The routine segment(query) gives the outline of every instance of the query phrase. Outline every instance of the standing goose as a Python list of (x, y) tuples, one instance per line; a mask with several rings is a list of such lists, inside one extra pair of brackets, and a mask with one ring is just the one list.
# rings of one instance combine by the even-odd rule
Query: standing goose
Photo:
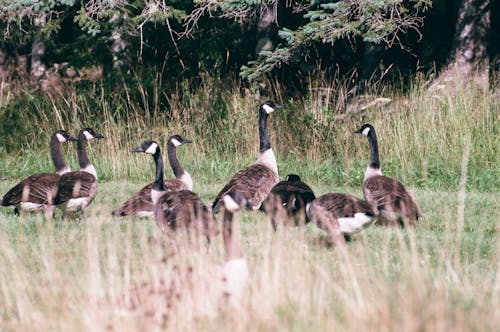
[(233, 192), (224, 196), (221, 205), (224, 209), (223, 222), (223, 233), (225, 256), (223, 265), (202, 264), (189, 266), (185, 269), (181, 269), (176, 266), (165, 274), (157, 274), (157, 280), (147, 280), (132, 288), (117, 299), (117, 306), (143, 315), (146, 319), (151, 318), (151, 311), (157, 316), (168, 320), (163, 322), (167, 326), (169, 318), (175, 318), (173, 314), (182, 305), (187, 305), (193, 312), (202, 309), (203, 313), (212, 313), (221, 309), (221, 304), (227, 304), (229, 309), (241, 308), (243, 296), (248, 280), (248, 265), (241, 247), (239, 233), (235, 224), (235, 215), (242, 207), (248, 207), (248, 200), (238, 192)]
[(273, 187), (279, 181), (278, 169), (276, 159), (272, 149), (267, 128), (267, 119), (269, 115), (277, 109), (282, 108), (282, 105), (271, 101), (266, 101), (260, 105), (258, 122), (259, 126), (259, 154), (257, 160), (251, 165), (237, 172), (219, 193), (213, 202), (212, 209), (214, 213), (218, 212), (222, 203), (223, 196), (232, 192), (239, 192), (248, 200), (253, 209), (258, 209)]
[(306, 211), (310, 220), (321, 229), (332, 235), (333, 242), (339, 244), (344, 242), (344, 238), (349, 239), (351, 235), (356, 233), (371, 225), (375, 220), (374, 215), (370, 206), (367, 202), (351, 195), (340, 193), (328, 193), (318, 197), (306, 206)]
[(389, 223), (391, 224), (398, 223), (403, 226), (408, 222), (411, 226), (419, 219), (421, 215), (416, 204), (411, 196), (402, 184), (396, 180), (382, 175), (379, 157), (377, 136), (374, 127), (369, 124), (365, 124), (355, 132), (367, 136), (370, 146), (371, 153), (370, 158), (370, 162), (366, 170), (363, 185), (363, 190), (365, 199), (370, 205), (375, 214), (381, 217), (381, 223), (385, 224)]
[(165, 184), (163, 171), (164, 167), (160, 148), (155, 141), (148, 140), (143, 142), (140, 146), (132, 150), (132, 152), (141, 152), (151, 154), (154, 159), (156, 167), (156, 176), (151, 191), (151, 198), (154, 209), (154, 216), (157, 224), (172, 240), (175, 236), (177, 229), (185, 229), (192, 231), (196, 234), (202, 234), (209, 239), (218, 234), (218, 224), (212, 212), (202, 201), (196, 194), (189, 190), (172, 191), (168, 192)]
[[(180, 164), (177, 158), (176, 148), (186, 143), (190, 143), (193, 142), (178, 135), (173, 135), (168, 140), (167, 146), (168, 156), (168, 160), (176, 178), (163, 181), (167, 191), (193, 190), (193, 182), (190, 175)], [(147, 217), (154, 217), (154, 206), (151, 199), (151, 191), (154, 183), (150, 183), (141, 189), (127, 200), (120, 208), (113, 211), (113, 215), (118, 216), (122, 216), (135, 215), (140, 218)]]
[(70, 172), (70, 169), (63, 159), (61, 151), (60, 144), (69, 141), (76, 141), (76, 139), (63, 130), (55, 130), (51, 136), (50, 147), (51, 158), (55, 168), (55, 173), (36, 173), (21, 181), (7, 192), (0, 201), (0, 205), (4, 206), (8, 206), (12, 205), (16, 206), (15, 213), (18, 214), (19, 210), (32, 212), (43, 211), (46, 218), (51, 218), (55, 209), (54, 200), (57, 190), (57, 186), (60, 176), (65, 173)]
[(105, 137), (97, 133), (91, 128), (84, 128), (79, 133), (77, 139), (77, 153), (80, 170), (63, 174), (60, 178), (58, 186), (57, 194), (55, 198), (55, 205), (62, 205), (65, 217), (68, 212), (83, 211), (90, 203), (94, 198), (97, 192), (98, 185), (98, 181), (96, 169), (89, 161), (86, 151), (86, 147), (87, 141), (94, 139), (99, 139)]
[(297, 225), (303, 224), (309, 221), (305, 212), (306, 205), (315, 199), (315, 195), (312, 189), (307, 184), (302, 181), (298, 175), (294, 174), (288, 174), (285, 180), (278, 183), (272, 188), (270, 193), (263, 204), (266, 213), (270, 217), (273, 228), (276, 230), (279, 222), (283, 219), (287, 221), (292, 219), (296, 226)]

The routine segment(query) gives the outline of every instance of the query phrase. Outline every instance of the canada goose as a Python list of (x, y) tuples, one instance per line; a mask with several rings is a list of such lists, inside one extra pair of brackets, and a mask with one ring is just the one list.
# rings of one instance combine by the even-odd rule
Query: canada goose
[(282, 105), (271, 101), (266, 101), (260, 105), (258, 122), (259, 126), (259, 154), (257, 160), (251, 165), (237, 172), (224, 187), (219, 193), (213, 202), (212, 209), (215, 213), (219, 211), (222, 197), (231, 192), (240, 192), (249, 200), (253, 209), (258, 209), (273, 187), (279, 181), (278, 169), (276, 159), (272, 149), (267, 128), (267, 119), (270, 114), (276, 110), (282, 108)]
[[(191, 177), (187, 171), (181, 166), (177, 158), (176, 148), (186, 143), (190, 143), (193, 142), (178, 135), (174, 135), (169, 137), (167, 145), (168, 157), (169, 162), (176, 178), (163, 181), (167, 191), (193, 190), (193, 182)], [(141, 189), (127, 200), (120, 208), (113, 211), (113, 215), (118, 216), (122, 216), (135, 215), (141, 218), (144, 217), (154, 217), (154, 207), (151, 198), (151, 191), (154, 183), (152, 182)]]
[(55, 205), (62, 205), (64, 216), (69, 212), (83, 211), (90, 203), (94, 198), (97, 192), (98, 182), (97, 173), (95, 168), (89, 161), (86, 151), (86, 147), (87, 141), (94, 139), (99, 139), (105, 137), (97, 133), (91, 128), (85, 128), (79, 131), (77, 139), (77, 153), (80, 170), (78, 171), (65, 173), (60, 177), (57, 192), (55, 199)]
[(202, 234), (206, 236), (209, 241), (211, 237), (218, 235), (218, 224), (212, 212), (202, 201), (196, 194), (188, 190), (172, 191), (168, 192), (164, 182), (163, 167), (164, 169), (160, 146), (155, 141), (149, 140), (143, 142), (140, 146), (132, 150), (132, 152), (141, 152), (151, 154), (154, 159), (156, 167), (156, 176), (151, 191), (151, 198), (154, 209), (154, 214), (156, 222), (160, 229), (173, 239), (177, 230), (184, 228), (197, 234)]
[(306, 212), (311, 221), (321, 229), (325, 231), (331, 235), (334, 243), (338, 244), (343, 243), (344, 237), (348, 239), (352, 235), (371, 225), (375, 221), (374, 214), (370, 206), (367, 202), (352, 195), (340, 193), (328, 193), (318, 197), (306, 206)]
[(400, 182), (396, 180), (382, 175), (379, 157), (377, 136), (374, 127), (369, 124), (365, 124), (355, 132), (364, 135), (368, 138), (371, 152), (370, 162), (365, 172), (363, 187), (363, 191), (365, 199), (370, 205), (375, 214), (381, 217), (380, 223), (385, 224), (389, 223), (391, 224), (398, 223), (403, 226), (407, 221), (411, 226), (419, 219), (421, 215), (416, 204), (411, 196)]
[(169, 276), (164, 278), (162, 273), (157, 280), (143, 282), (129, 290), (124, 295), (119, 297), (117, 303), (118, 307), (132, 311), (150, 318), (152, 312), (162, 319), (169, 319), (171, 313), (182, 303), (188, 303), (190, 309), (201, 307), (204, 313), (210, 313), (221, 308), (221, 304), (226, 304), (233, 308), (241, 308), (241, 302), (248, 280), (248, 265), (243, 252), (235, 223), (235, 215), (240, 208), (248, 207), (249, 202), (243, 195), (237, 192), (231, 192), (223, 197), (220, 206), (224, 208), (223, 221), (223, 233), (225, 256), (223, 265), (211, 264), (189, 265), (186, 270), (175, 266), (165, 274)]
[(76, 141), (76, 139), (63, 130), (55, 130), (51, 136), (50, 145), (51, 158), (55, 168), (55, 173), (36, 173), (21, 181), (7, 192), (0, 201), (0, 205), (5, 206), (15, 205), (15, 214), (19, 214), (19, 210), (32, 212), (43, 211), (46, 218), (51, 218), (55, 209), (54, 200), (57, 190), (57, 185), (61, 175), (71, 171), (63, 159), (60, 147), (60, 144), (69, 141)]
[(307, 184), (302, 181), (298, 175), (294, 174), (288, 174), (285, 180), (278, 183), (274, 186), (263, 204), (264, 209), (270, 218), (272, 225), (275, 230), (277, 229), (277, 224), (283, 219), (287, 221), (293, 219), (293, 222), (297, 225), (309, 222), (305, 210), (306, 205), (315, 199), (315, 195), (312, 189)]

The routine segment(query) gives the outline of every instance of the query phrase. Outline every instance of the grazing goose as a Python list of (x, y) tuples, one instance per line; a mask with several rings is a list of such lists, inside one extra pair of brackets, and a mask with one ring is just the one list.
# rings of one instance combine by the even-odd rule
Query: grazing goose
[(277, 109), (282, 108), (282, 105), (271, 101), (266, 101), (260, 105), (258, 122), (259, 126), (259, 154), (257, 160), (251, 165), (237, 172), (219, 193), (213, 202), (212, 209), (214, 213), (218, 212), (222, 203), (223, 196), (232, 192), (238, 192), (244, 195), (250, 202), (253, 209), (258, 209), (273, 187), (279, 181), (277, 162), (273, 151), (271, 145), (267, 127), (267, 119), (269, 115)]
[(315, 199), (315, 195), (312, 189), (307, 184), (302, 181), (298, 175), (294, 174), (288, 174), (285, 180), (278, 183), (272, 188), (270, 193), (262, 205), (270, 218), (273, 227), (276, 231), (279, 222), (293, 220), (294, 224), (298, 225), (306, 223), (309, 221), (305, 212), (306, 205)]
[(332, 238), (334, 243), (339, 244), (344, 242), (344, 238), (349, 239), (351, 235), (356, 233), (371, 225), (375, 220), (374, 215), (369, 204), (365, 201), (351, 195), (340, 193), (328, 193), (318, 197), (306, 206), (306, 211), (310, 220), (321, 229), (329, 233)]
[(403, 226), (408, 222), (411, 226), (419, 219), (421, 215), (416, 204), (411, 196), (400, 182), (396, 180), (382, 175), (379, 157), (377, 136), (374, 127), (369, 124), (365, 124), (355, 132), (367, 136), (370, 146), (371, 153), (370, 162), (366, 170), (363, 185), (363, 190), (365, 199), (370, 205), (375, 214), (379, 217), (382, 224), (393, 224), (398, 223)]
[(163, 161), (160, 148), (155, 141), (148, 140), (143, 142), (140, 146), (132, 150), (132, 152), (141, 152), (151, 154), (154, 159), (156, 167), (156, 176), (151, 191), (151, 199), (154, 206), (154, 216), (157, 224), (171, 239), (175, 238), (176, 229), (185, 229), (196, 234), (203, 234), (209, 241), (211, 237), (218, 235), (218, 224), (212, 212), (202, 201), (196, 194), (189, 190), (172, 191), (168, 192), (164, 182), (163, 165)]
[(69, 141), (76, 141), (76, 139), (63, 130), (55, 130), (51, 136), (50, 145), (51, 158), (55, 168), (55, 173), (36, 173), (23, 180), (16, 185), (5, 194), (0, 202), (1, 206), (8, 206), (12, 205), (16, 206), (15, 213), (19, 215), (19, 210), (32, 212), (43, 211), (46, 218), (51, 218), (55, 208), (54, 203), (54, 199), (57, 191), (57, 187), (60, 176), (65, 173), (70, 172), (70, 169), (63, 159), (60, 147), (60, 144)]
[(62, 205), (65, 218), (69, 212), (83, 211), (90, 203), (94, 198), (97, 192), (98, 182), (97, 173), (95, 168), (89, 161), (86, 151), (86, 147), (87, 141), (94, 139), (99, 139), (105, 137), (97, 133), (91, 128), (84, 128), (79, 133), (77, 139), (77, 153), (80, 170), (78, 171), (65, 173), (60, 177), (55, 202), (56, 205)]
[[(193, 190), (193, 182), (191, 177), (187, 171), (181, 166), (177, 158), (176, 148), (186, 143), (190, 143), (193, 142), (178, 135), (173, 135), (168, 140), (167, 146), (168, 156), (168, 160), (176, 178), (174, 179), (165, 180), (165, 186), (167, 191)], [(135, 215), (140, 218), (147, 217), (154, 217), (154, 207), (151, 198), (151, 191), (154, 183), (150, 183), (141, 189), (127, 200), (120, 208), (113, 211), (113, 215), (118, 216), (122, 216)]]

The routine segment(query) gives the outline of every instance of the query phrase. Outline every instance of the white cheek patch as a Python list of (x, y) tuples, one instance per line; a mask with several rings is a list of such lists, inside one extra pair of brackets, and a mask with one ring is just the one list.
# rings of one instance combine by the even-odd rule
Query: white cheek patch
[(143, 152), (151, 154), (155, 155), (154, 154), (156, 153), (158, 146), (156, 143), (152, 143), (148, 148), (148, 149)]
[(180, 146), (181, 145), (183, 144), (180, 142), (175, 138), (174, 138), (172, 139), (171, 140), (172, 144), (176, 147)]
[(362, 133), (363, 135), (368, 136), (369, 132), (370, 132), (370, 128), (368, 127), (366, 128), (362, 131)]
[(265, 105), (264, 103), (263, 108), (266, 112), (268, 114), (272, 113), (272, 111), (273, 113), (275, 109), (270, 106), (266, 104)]
[(62, 143), (66, 142), (66, 138), (62, 135), (59, 133), (57, 133), (56, 136), (59, 142)]
[(240, 208), (239, 206), (230, 195), (225, 195), (223, 199), (224, 204), (226, 209), (231, 212), (236, 212)]
[(84, 135), (87, 140), (91, 140), (94, 139), (94, 136), (87, 131), (85, 129), (84, 134)]

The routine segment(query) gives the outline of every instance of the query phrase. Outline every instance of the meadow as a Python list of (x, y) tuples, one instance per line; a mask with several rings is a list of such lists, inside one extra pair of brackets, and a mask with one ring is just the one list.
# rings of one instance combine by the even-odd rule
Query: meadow
[[(500, 317), (500, 242), (498, 237), (500, 214), (498, 96), (464, 85), (457, 94), (429, 91), (425, 80), (416, 81), (406, 92), (379, 89), (354, 107), (346, 107), (347, 90), (337, 83), (313, 79), (304, 98), (280, 100), (283, 93), (277, 83), (272, 84), (272, 97), (286, 106), (269, 118), (271, 137), (282, 179), (288, 173), (298, 173), (319, 195), (328, 192), (346, 192), (361, 196), (362, 179), (369, 155), (367, 139), (353, 133), (362, 123), (369, 122), (378, 130), (382, 168), (386, 175), (400, 179), (414, 196), (425, 217), (414, 229), (371, 227), (353, 238), (344, 249), (333, 246), (326, 235), (312, 224), (301, 228), (284, 228), (274, 233), (265, 214), (243, 211), (237, 218), (244, 252), (249, 263), (250, 279), (240, 304), (232, 308), (211, 292), (210, 271), (224, 259), (221, 237), (202, 250), (179, 250), (174, 254), (152, 220), (111, 217), (111, 211), (154, 176), (152, 158), (129, 152), (143, 140), (153, 138), (163, 143), (170, 134), (180, 134), (195, 141), (178, 149), (179, 159), (195, 180), (194, 189), (208, 205), (232, 173), (253, 161), (257, 152), (256, 118), (259, 100), (269, 97), (206, 79), (196, 94), (181, 85), (169, 98), (168, 112), (159, 104), (160, 82), (151, 88), (139, 85), (137, 98), (127, 94), (128, 86), (122, 94), (112, 93), (95, 84), (82, 95), (71, 85), (65, 94), (40, 97), (26, 91), (1, 99), (0, 190), (2, 194), (23, 177), (38, 171), (52, 171), (47, 144), (50, 131), (62, 127), (75, 135), (82, 126), (92, 126), (106, 138), (89, 144), (89, 156), (100, 176), (99, 193), (82, 220), (55, 220), (48, 222), (35, 215), (14, 216), (11, 208), (0, 209), (0, 329), (10, 331), (57, 330), (158, 330), (361, 331), (365, 330), (400, 331), (496, 331)], [(149, 282), (160, 289), (161, 282), (192, 266), (193, 289), (172, 304), (153, 293), (148, 301), (132, 309), (122, 304), (131, 299), (131, 290)], [(74, 170), (77, 166), (74, 150), (69, 144), (62, 151)], [(392, 100), (363, 107), (380, 96)]]

